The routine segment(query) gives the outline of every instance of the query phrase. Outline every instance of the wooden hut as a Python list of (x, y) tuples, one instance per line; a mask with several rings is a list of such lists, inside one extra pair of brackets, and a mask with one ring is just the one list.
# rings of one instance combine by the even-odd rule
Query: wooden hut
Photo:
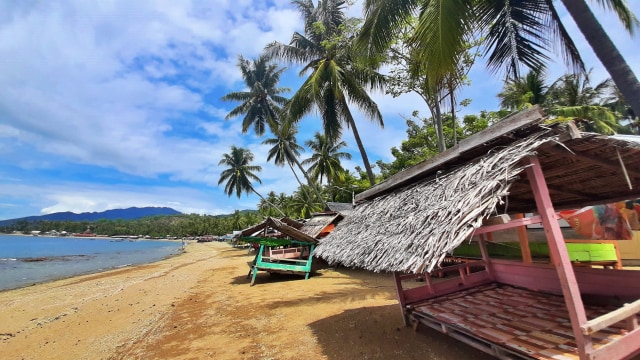
[(240, 239), (257, 244), (256, 256), (250, 264), (250, 270), (248, 275), (251, 279), (251, 286), (255, 283), (258, 271), (265, 271), (271, 273), (297, 273), (304, 274), (305, 280), (309, 278), (312, 269), (313, 253), (318, 240), (332, 231), (336, 223), (344, 217), (339, 213), (331, 212), (313, 214), (305, 223), (286, 218), (280, 220), (268, 217), (262, 223), (244, 230), (239, 234)]
[[(329, 262), (372, 270), (393, 272), (402, 314), (407, 325), (425, 325), (463, 341), (472, 346), (504, 359), (623, 359), (640, 352), (640, 328), (638, 324), (640, 305), (640, 271), (579, 267), (572, 264), (558, 221), (558, 211), (640, 197), (640, 137), (609, 136), (580, 132), (571, 123), (548, 125), (539, 108), (532, 108), (507, 118), (438, 155), (398, 174), (357, 196), (355, 209), (331, 234), (320, 242), (315, 254)], [(536, 261), (526, 254), (528, 247), (524, 240), (521, 261), (492, 259), (486, 249), (486, 235), (505, 229), (520, 229), (529, 224), (542, 224), (551, 256), (550, 261)], [(447, 267), (441, 267), (443, 259), (461, 244), (472, 240), (479, 241), (482, 259)], [(491, 223), (486, 220), (503, 214), (515, 216), (499, 216), (504, 222)], [(436, 273), (454, 275), (439, 279), (431, 276)], [(534, 213), (533, 217), (523, 218), (515, 214)]]

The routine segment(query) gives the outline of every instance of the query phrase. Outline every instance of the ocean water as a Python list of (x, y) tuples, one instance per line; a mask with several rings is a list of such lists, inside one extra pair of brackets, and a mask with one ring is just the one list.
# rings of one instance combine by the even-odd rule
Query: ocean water
[(85, 238), (30, 236), (0, 235), (0, 290), (4, 290), (27, 286), (34, 284), (78, 275), (98, 272), (126, 266), (147, 263), (159, 260), (180, 252), (182, 248), (181, 242), (150, 240), (121, 241), (105, 238)]

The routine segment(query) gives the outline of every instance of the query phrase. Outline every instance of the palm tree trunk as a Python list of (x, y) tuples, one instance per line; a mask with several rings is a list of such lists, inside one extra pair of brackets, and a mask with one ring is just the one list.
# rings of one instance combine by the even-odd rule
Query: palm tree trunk
[(438, 146), (439, 152), (444, 152), (446, 149), (446, 145), (444, 137), (443, 126), (442, 115), (440, 105), (439, 103), (436, 103), (434, 107), (435, 113), (431, 115), (433, 115), (436, 127), (437, 144)]
[[(314, 183), (301, 164), (298, 160), (297, 158), (293, 158), (294, 161), (306, 179), (308, 183), (309, 187), (311, 187), (320, 201), (321, 201), (325, 209), (327, 208), (327, 204), (325, 200), (320, 193)], [(296, 174), (296, 179), (298, 179), (297, 176)], [(298, 182), (300, 183), (299, 179)], [(293, 167), (292, 170), (293, 172)], [(295, 176), (295, 171), (294, 174)]]
[(375, 178), (364, 147), (360, 137), (354, 120), (350, 113), (347, 120), (348, 124), (351, 128), (362, 158), (365, 169), (371, 186), (375, 186)]
[(584, 0), (562, 0), (563, 4), (603, 65), (605, 67), (628, 104), (629, 104), (636, 114), (640, 114), (640, 84), (635, 75), (604, 30)]

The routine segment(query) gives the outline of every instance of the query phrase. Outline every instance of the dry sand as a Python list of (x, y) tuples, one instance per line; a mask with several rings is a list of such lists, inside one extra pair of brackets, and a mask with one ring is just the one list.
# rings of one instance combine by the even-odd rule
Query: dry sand
[(390, 275), (347, 269), (321, 269), (307, 281), (300, 276), (271, 275), (259, 272), (255, 287), (249, 287), (247, 262), (254, 258), (244, 249), (237, 249), (223, 243), (194, 243), (188, 245), (184, 254), (155, 263), (66, 279), (9, 291), (0, 292), (0, 359), (350, 359), (492, 359), (487, 355), (430, 329), (421, 329), (417, 333), (403, 325)]

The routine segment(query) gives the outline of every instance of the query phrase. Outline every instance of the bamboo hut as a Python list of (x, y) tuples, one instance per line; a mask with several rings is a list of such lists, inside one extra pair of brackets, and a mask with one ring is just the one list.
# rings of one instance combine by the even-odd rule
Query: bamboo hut
[(313, 254), (318, 239), (326, 236), (343, 217), (340, 213), (334, 212), (316, 213), (304, 223), (285, 218), (279, 220), (269, 217), (259, 224), (243, 230), (239, 235), (241, 240), (260, 245), (256, 248), (256, 258), (249, 264), (250, 270), (247, 276), (251, 279), (251, 286), (255, 284), (258, 271), (265, 271), (269, 273), (298, 273), (303, 274), (307, 280), (312, 272)]
[[(624, 200), (640, 198), (640, 137), (607, 136), (581, 132), (571, 124), (546, 124), (544, 114), (536, 107), (507, 118), (435, 157), (402, 172), (358, 195), (355, 210), (316, 248), (316, 255), (329, 262), (381, 272), (393, 272), (402, 314), (406, 325), (431, 327), (495, 356), (506, 359), (623, 359), (640, 352), (640, 328), (637, 323), (640, 305), (640, 271), (594, 268), (572, 264), (558, 221), (560, 210)], [(529, 224), (542, 224), (550, 252), (550, 260), (537, 261), (529, 256), (526, 236), (520, 237), (522, 256), (519, 261), (490, 258), (486, 248), (487, 237), (494, 232), (509, 229), (521, 230)], [(476, 240), (482, 253), (481, 259), (443, 268), (442, 261), (461, 244)], [(432, 275), (445, 273), (451, 276), (438, 279)], [(516, 216), (523, 213), (534, 213), (531, 217)], [(490, 218), (505, 221), (490, 222)]]

